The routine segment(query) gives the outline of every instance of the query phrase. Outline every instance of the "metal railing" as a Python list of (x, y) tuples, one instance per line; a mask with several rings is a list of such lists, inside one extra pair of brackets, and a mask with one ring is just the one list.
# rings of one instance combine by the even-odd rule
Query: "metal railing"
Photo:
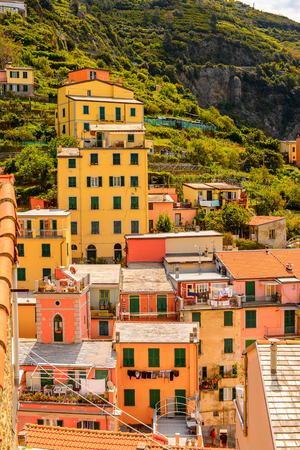
[(20, 238), (62, 238), (63, 236), (63, 230), (45, 230), (35, 229), (31, 230), (25, 229), (20, 231)]
[(272, 327), (264, 327), (264, 332), (265, 336), (270, 337), (287, 335), (292, 334), (297, 334), (295, 325), (291, 325), (293, 326)]

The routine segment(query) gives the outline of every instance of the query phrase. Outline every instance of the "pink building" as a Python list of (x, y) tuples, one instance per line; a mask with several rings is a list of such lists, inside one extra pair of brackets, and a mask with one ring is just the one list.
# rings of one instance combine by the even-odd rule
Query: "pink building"
[(299, 306), (300, 284), (300, 249), (287, 250), (264, 250), (229, 252), (219, 252), (215, 253), (217, 270), (230, 278), (233, 285), (234, 292), (242, 300), (243, 310), (241, 316), (241, 349), (245, 348), (258, 339), (266, 337), (294, 337), (299, 335), (299, 318), (297, 314)]
[(158, 218), (159, 214), (168, 214), (173, 222), (178, 226), (183, 225), (189, 225), (193, 224), (193, 220), (198, 210), (197, 208), (192, 208), (191, 203), (177, 202), (177, 195), (173, 193), (172, 196), (168, 193), (153, 193), (152, 190), (148, 194), (149, 223), (149, 231), (151, 232), (155, 227), (156, 222)]
[(37, 340), (20, 340), (20, 348), (19, 359), (22, 372), (19, 402), (18, 423), (19, 432), (27, 422), (41, 424), (80, 428), (109, 430), (114, 428), (114, 418), (116, 374), (115, 375), (116, 354), (112, 348), (111, 342), (97, 341), (91, 341), (90, 292), (91, 287), (89, 274), (81, 275), (71, 268), (60, 267), (55, 269), (55, 279), (46, 278), (36, 281), (36, 290), (33, 294), (36, 298)]

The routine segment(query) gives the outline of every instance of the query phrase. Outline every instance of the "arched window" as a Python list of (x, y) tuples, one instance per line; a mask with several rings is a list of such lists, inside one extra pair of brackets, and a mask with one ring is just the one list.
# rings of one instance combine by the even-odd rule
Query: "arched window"
[(53, 320), (54, 332), (54, 342), (63, 342), (63, 324), (62, 317), (58, 314), (56, 314)]
[(114, 260), (116, 261), (120, 261), (122, 258), (122, 248), (121, 244), (115, 244), (114, 247)]
[(72, 250), (77, 250), (77, 245), (74, 245), (74, 243), (71, 247)]
[(96, 260), (96, 247), (92, 244), (87, 247), (87, 260), (91, 260), (92, 259)]

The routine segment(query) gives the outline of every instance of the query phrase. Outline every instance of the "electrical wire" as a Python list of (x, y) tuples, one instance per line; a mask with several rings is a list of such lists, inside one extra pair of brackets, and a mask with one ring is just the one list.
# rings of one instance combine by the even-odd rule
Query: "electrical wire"
[[(42, 357), (32, 350), (29, 350), (26, 354), (27, 348), (25, 354), (39, 367), (50, 376), (52, 377), (52, 373), (47, 372), (47, 371), (39, 362), (35, 361), (33, 357), (29, 355), (29, 351), (35, 355), (39, 358), (45, 361), (45, 363), (57, 370), (65, 375), (66, 374), (54, 365), (46, 360)], [(141, 435), (154, 443), (158, 446), (163, 448), (165, 450), (167, 445), (160, 444), (152, 438), (145, 434), (135, 429), (130, 425), (124, 422), (120, 419), (117, 420), (125, 425), (136, 433)], [(90, 401), (87, 398), (76, 392), (73, 389), (67, 388), (72, 392), (83, 399), (90, 404), (106, 414), (107, 414), (114, 418), (116, 416)], [(150, 427), (129, 414), (123, 410), (117, 407), (116, 408), (126, 415), (132, 418), (151, 430), (153, 435), (154, 432), (152, 427)], [(156, 432), (155, 434), (159, 435), (167, 440), (166, 436), (160, 433)], [(176, 444), (177, 447), (185, 449), (185, 446), (178, 444)], [(65, 387), (64, 383), (57, 379), (58, 383), (59, 383)], [(67, 374), (67, 379), (74, 381), (74, 379), (68, 376)], [(102, 399), (101, 397), (91, 391), (93, 395), (94, 395)], [(114, 405), (106, 400), (105, 401), (109, 404), (114, 407)], [(21, 347), (23, 345), (20, 343)]]

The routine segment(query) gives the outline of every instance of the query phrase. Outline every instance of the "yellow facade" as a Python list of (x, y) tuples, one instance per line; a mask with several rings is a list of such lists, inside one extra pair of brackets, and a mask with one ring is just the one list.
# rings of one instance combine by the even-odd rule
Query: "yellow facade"
[(223, 206), (227, 201), (236, 200), (240, 200), (241, 196), (241, 188), (234, 186), (228, 185), (225, 183), (187, 183), (183, 185), (183, 197), (185, 202), (191, 202), (193, 207), (202, 206), (207, 216), (210, 212), (215, 210)]
[(70, 224), (71, 212), (58, 210), (45, 210), (41, 209), (18, 213), (21, 235), (18, 239), (18, 248), (20, 264), (18, 270), (18, 286), (22, 289), (26, 288), (31, 290), (35, 290), (35, 280), (38, 280), (53, 273), (55, 266), (68, 266), (72, 261), (71, 234)]
[[(133, 91), (116, 84), (111, 83), (95, 79), (76, 83), (67, 84), (58, 89), (58, 102), (55, 114), (55, 126), (57, 134), (61, 136), (67, 135), (77, 138), (82, 148), (87, 141), (93, 145), (99, 145), (100, 136), (91, 131), (91, 125), (104, 124), (143, 124), (143, 103), (138, 101), (133, 98)], [(121, 140), (128, 141), (127, 136), (116, 136), (109, 142), (110, 137), (108, 133), (103, 133), (101, 147), (114, 145)], [(134, 146), (144, 144), (144, 137), (141, 141), (137, 139)]]
[[(148, 224), (147, 164), (147, 151), (144, 147), (140, 149), (118, 148), (98, 148), (86, 149), (63, 149), (58, 155), (58, 202), (59, 208), (72, 208), (72, 235), (73, 257), (76, 262), (82, 257), (86, 259), (104, 257), (111, 261), (124, 256), (123, 250), (125, 244), (124, 235), (134, 233), (146, 233)], [(132, 156), (138, 163), (132, 164)], [(69, 187), (71, 178), (72, 184), (77, 187)]]
[(8, 84), (12, 84), (33, 85), (34, 83), (34, 71), (32, 68), (20, 67), (11, 67), (9, 64), (5, 69), (6, 73), (7, 81)]
[[(225, 309), (221, 308), (217, 309), (204, 309), (200, 306), (198, 309), (186, 310), (181, 311), (181, 321), (188, 322), (196, 321), (193, 313), (200, 312), (200, 320), (199, 337), (200, 341), (199, 358), (199, 375), (200, 387), (203, 379), (213, 377), (218, 374), (225, 374), (218, 382), (217, 388), (212, 390), (206, 389), (200, 390), (200, 409), (205, 427), (224, 425), (231, 425), (235, 423), (235, 409), (233, 401), (234, 393), (233, 389), (235, 385), (239, 384), (239, 378), (241, 375), (241, 369), (238, 369), (238, 378), (232, 376), (231, 367), (237, 363), (239, 367), (241, 361), (240, 338), (240, 309), (235, 308)], [(225, 339), (232, 339), (232, 353), (225, 353)], [(225, 316), (229, 312), (233, 322), (227, 320), (229, 315)], [(224, 324), (232, 323), (232, 325), (226, 325)]]

